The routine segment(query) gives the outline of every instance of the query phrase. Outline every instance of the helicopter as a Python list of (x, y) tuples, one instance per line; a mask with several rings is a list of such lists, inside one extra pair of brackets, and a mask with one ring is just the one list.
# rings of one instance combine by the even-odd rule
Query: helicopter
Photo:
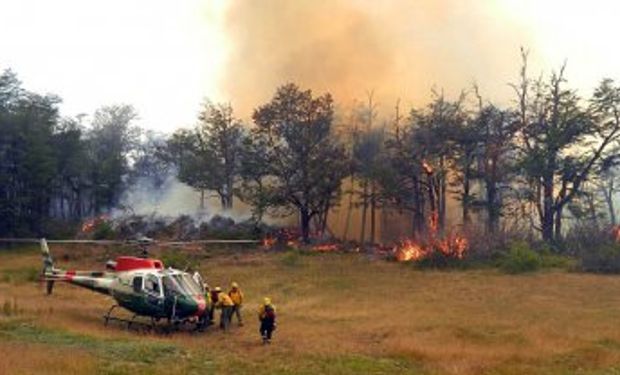
[[(197, 330), (206, 324), (206, 313), (207, 307), (204, 295), (205, 291), (202, 279), (198, 273), (191, 275), (187, 272), (169, 267), (165, 268), (161, 260), (143, 257), (121, 256), (107, 262), (105, 271), (81, 271), (56, 268), (46, 240), (42, 238), (40, 243), (43, 260), (42, 281), (46, 282), (47, 295), (52, 294), (55, 282), (64, 282), (82, 287), (101, 294), (110, 296), (116, 301), (103, 317), (106, 327), (110, 321), (126, 322), (128, 329), (140, 317), (151, 318), (147, 328), (153, 328), (157, 322), (164, 319), (176, 326), (185, 323), (195, 323)], [(112, 316), (112, 312), (119, 307), (123, 308), (134, 314), (130, 320)]]

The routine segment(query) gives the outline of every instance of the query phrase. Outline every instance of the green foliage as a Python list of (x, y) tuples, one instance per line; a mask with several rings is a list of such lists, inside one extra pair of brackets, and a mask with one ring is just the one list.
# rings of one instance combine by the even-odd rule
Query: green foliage
[(74, 220), (66, 220), (54, 218), (48, 218), (43, 221), (43, 227), (42, 232), (46, 239), (63, 239), (70, 238), (74, 237), (76, 233), (79, 229), (78, 223)]
[(604, 273), (620, 273), (620, 244), (614, 243), (610, 241), (610, 242), (599, 244), (583, 250), (578, 254), (580, 261), (580, 269), (587, 272)]
[(156, 342), (145, 340), (115, 339), (102, 339), (91, 336), (38, 327), (24, 322), (11, 321), (0, 324), (0, 335), (3, 339), (20, 342), (44, 344), (53, 347), (72, 347), (88, 351), (106, 360), (105, 370), (110, 371), (121, 362), (128, 362), (137, 365), (151, 365), (161, 361), (165, 361), (183, 354), (183, 350), (172, 344)]
[(96, 240), (100, 240), (113, 239), (116, 237), (116, 233), (112, 227), (111, 223), (108, 221), (102, 221), (97, 223), (93, 231), (93, 238)]
[(507, 273), (514, 274), (530, 272), (536, 271), (542, 267), (543, 263), (540, 255), (529, 247), (528, 243), (522, 242), (516, 242), (511, 244), (507, 253), (501, 258), (499, 265), (502, 270)]
[(215, 104), (207, 101), (204, 106), (199, 116), (199, 123), (191, 130), (179, 130), (169, 139), (166, 157), (178, 167), (178, 179), (199, 191), (209, 190), (218, 193), (223, 209), (231, 209), (233, 202), (234, 183), (239, 174), (239, 159), (241, 151), (243, 131), (243, 126), (240, 120), (235, 117), (231, 105)]
[(161, 255), (160, 259), (164, 264), (165, 267), (170, 267), (183, 270), (190, 268), (195, 269), (197, 265), (196, 260), (191, 257), (186, 253), (178, 250), (170, 250), (165, 252)]
[(40, 269), (33, 267), (25, 267), (21, 268), (9, 269), (4, 269), (0, 275), (0, 282), (5, 282), (15, 284), (21, 284), (38, 281), (40, 272)]
[(302, 255), (300, 251), (295, 249), (291, 249), (284, 253), (281, 257), (281, 263), (286, 266), (291, 267), (298, 267), (302, 265), (303, 261)]
[(546, 269), (551, 268), (555, 268), (567, 270), (570, 270), (575, 268), (577, 262), (575, 258), (567, 255), (559, 254), (551, 250), (545, 243), (539, 251), (541, 262), (541, 267)]
[(18, 306), (17, 301), (17, 300), (13, 298), (12, 300), (5, 300), (2, 306), (2, 310), (1, 311), (2, 315), (6, 316), (7, 317), (19, 315), (21, 311)]
[(265, 156), (268, 166), (267, 176), (260, 181), (266, 184), (265, 191), (269, 192), (270, 206), (297, 210), (300, 218), (302, 236), (308, 241), (311, 219), (316, 216), (320, 218), (327, 207), (338, 199), (342, 180), (346, 174), (348, 165), (344, 147), (333, 133), (332, 125), (334, 116), (334, 108), (332, 96), (328, 94), (315, 97), (310, 90), (304, 90), (291, 83), (279, 87), (271, 101), (254, 110), (253, 119), (256, 126), (252, 131), (257, 140), (262, 141), (255, 146), (262, 150), (261, 154)]
[[(21, 237), (28, 236), (70, 235), (64, 221), (73, 222), (115, 206), (124, 187), (124, 178), (128, 171), (128, 157), (135, 143), (138, 130), (130, 125), (136, 114), (131, 106), (121, 105), (103, 107), (94, 114), (91, 128), (86, 132), (82, 126), (79, 119), (60, 118), (58, 107), (61, 99), (53, 95), (41, 95), (25, 90), (13, 72), (8, 70), (0, 74), (0, 235)], [(52, 222), (57, 220), (62, 223), (57, 227)]]
[(424, 269), (428, 268), (433, 269), (465, 269), (483, 265), (483, 263), (477, 263), (472, 262), (467, 259), (461, 259), (453, 257), (447, 256), (443, 253), (439, 251), (433, 251), (430, 255), (419, 260), (415, 262), (415, 266), (418, 268)]

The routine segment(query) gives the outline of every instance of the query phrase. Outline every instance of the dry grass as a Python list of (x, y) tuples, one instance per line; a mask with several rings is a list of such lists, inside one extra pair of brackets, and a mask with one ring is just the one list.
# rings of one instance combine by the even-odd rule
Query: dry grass
[[(211, 331), (201, 335), (179, 333), (169, 336), (141, 335), (116, 328), (104, 328), (100, 317), (111, 302), (104, 297), (70, 286), (58, 285), (52, 297), (44, 296), (41, 287), (19, 278), (0, 283), (0, 305), (6, 301), (17, 306), (15, 315), (0, 317), (0, 322), (28, 321), (34, 329), (77, 336), (58, 341), (43, 334), (36, 341), (0, 324), (0, 373), (91, 373), (94, 365), (99, 373), (166, 372), (172, 364), (176, 373), (324, 373), (347, 374), (363, 373), (498, 374), (587, 374), (620, 373), (620, 277), (579, 274), (557, 271), (518, 276), (508, 276), (491, 270), (450, 272), (420, 271), (403, 264), (367, 261), (363, 256), (330, 254), (323, 255), (271, 254), (241, 252), (236, 255), (222, 255), (201, 259), (201, 270), (211, 284), (224, 286), (234, 280), (240, 283), (247, 296), (245, 316), (248, 324), (227, 334)], [(254, 309), (265, 294), (271, 296), (279, 309), (279, 325), (274, 344), (269, 347), (260, 346)], [(38, 265), (39, 258), (33, 251), (0, 256), (0, 273)], [(125, 355), (122, 366), (110, 368), (100, 364), (119, 356), (110, 346), (127, 352), (128, 345), (141, 345), (137, 353), (147, 353), (154, 358), (162, 355), (162, 361), (145, 361)], [(69, 267), (92, 266), (93, 260), (72, 256), (61, 265)], [(27, 352), (28, 361), (20, 361), (19, 352)], [(90, 345), (67, 345), (83, 339)]]

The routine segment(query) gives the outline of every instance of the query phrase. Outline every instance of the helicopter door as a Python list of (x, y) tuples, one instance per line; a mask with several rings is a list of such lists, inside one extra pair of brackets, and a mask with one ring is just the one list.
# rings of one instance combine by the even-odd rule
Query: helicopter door
[(133, 291), (136, 293), (140, 293), (142, 292), (143, 284), (143, 280), (142, 276), (137, 276), (133, 278), (132, 283)]
[(163, 302), (163, 296), (160, 278), (155, 275), (151, 274), (146, 276), (144, 289), (146, 293), (147, 300), (148, 304), (159, 305)]

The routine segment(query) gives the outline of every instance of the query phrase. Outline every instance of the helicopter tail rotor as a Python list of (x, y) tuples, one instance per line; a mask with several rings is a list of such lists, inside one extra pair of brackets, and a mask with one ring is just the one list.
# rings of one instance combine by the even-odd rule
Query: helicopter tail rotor
[(52, 258), (45, 238), (41, 238), (40, 243), (43, 260), (43, 269), (41, 275), (42, 280), (46, 280), (46, 291), (48, 295), (52, 294), (54, 283), (53, 276), (54, 278), (54, 263)]

